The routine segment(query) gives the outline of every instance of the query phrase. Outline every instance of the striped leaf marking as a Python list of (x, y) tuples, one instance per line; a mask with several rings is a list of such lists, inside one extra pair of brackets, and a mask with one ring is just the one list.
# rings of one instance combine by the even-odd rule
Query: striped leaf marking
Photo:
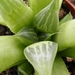
[[(37, 71), (38, 75), (51, 75), (53, 62), (56, 55), (57, 49), (57, 44), (53, 42), (49, 41), (42, 41), (44, 42), (39, 42), (31, 45), (25, 48), (24, 53), (27, 59), (33, 66), (36, 71)], [(36, 74), (36, 73), (35, 72), (35, 74)]]
[[(18, 18), (17, 16), (20, 16), (21, 17), (19, 13), (18, 15), (18, 10), (20, 10), (22, 8), (23, 4), (21, 3), (24, 3), (20, 1), (22, 0), (15, 1), (17, 0), (10, 1), (12, 0), (10, 0), (7, 2), (6, 0), (2, 0), (1, 2), (0, 0), (0, 14), (3, 16), (1, 17), (5, 16), (6, 15), (7, 16), (3, 18), (7, 20), (7, 17), (9, 21), (12, 17), (13, 20), (17, 20)], [(11, 15), (14, 11), (15, 15), (14, 13), (13, 16)], [(22, 11), (20, 11), (20, 13), (25, 13)], [(15, 19), (16, 17), (17, 19)], [(13, 6), (13, 7), (12, 8), (12, 6)], [(18, 20), (18, 22), (19, 22), (19, 21)], [(4, 15), (4, 14), (5, 14), (5, 15)]]
[(25, 26), (31, 25), (30, 24), (33, 18), (33, 11), (26, 5), (25, 4), (22, 0), (12, 0), (14, 1), (10, 0), (6, 1), (7, 0), (1, 0), (0, 3), (0, 12), (1, 16), (5, 22), (5, 26), (6, 24), (11, 30), (12, 31), (15, 33), (17, 33), (19, 30)]
[(48, 32), (52, 33), (56, 31), (57, 31), (58, 21), (59, 23), (58, 15), (58, 11), (56, 5), (55, 1), (56, 2), (57, 1), (53, 0), (49, 5), (42, 10), (35, 16), (34, 23), (35, 27), (39, 30), (44, 32)]

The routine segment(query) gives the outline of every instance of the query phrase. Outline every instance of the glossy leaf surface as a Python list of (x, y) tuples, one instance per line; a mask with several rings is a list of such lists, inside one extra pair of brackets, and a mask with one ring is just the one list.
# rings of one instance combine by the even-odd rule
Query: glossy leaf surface
[(58, 45), (59, 51), (64, 50), (70, 47), (75, 47), (75, 20), (71, 20), (69, 21), (68, 21), (59, 26), (59, 32), (55, 37), (54, 41), (58, 43)]
[(52, 71), (52, 68), (53, 64), (57, 51), (57, 45), (58, 47), (57, 43), (56, 43), (49, 41), (41, 41), (43, 42), (39, 42), (31, 45), (25, 48), (24, 52), (25, 56), (30, 63), (31, 63), (34, 68), (35, 72), (35, 75), (51, 75)]
[(47, 32), (52, 33), (57, 32), (57, 28), (59, 24), (59, 15), (58, 17), (59, 11), (59, 6), (56, 5), (58, 4), (60, 0), (52, 0), (50, 4), (43, 9), (35, 16), (34, 21), (34, 25), (37, 30), (43, 32)]
[(8, 26), (11, 30), (12, 32), (16, 33), (22, 28), (25, 26), (27, 26), (31, 25), (31, 23), (33, 19), (33, 11), (26, 5), (25, 4), (23, 1), (24, 0), (7, 0), (9, 1), (4, 0), (0, 0), (0, 14), (4, 21), (6, 26)]
[(0, 36), (0, 72), (1, 72), (15, 65), (19, 64), (19, 62), (23, 61), (25, 58), (23, 52), (23, 51), (25, 47), (18, 39), (13, 36)]

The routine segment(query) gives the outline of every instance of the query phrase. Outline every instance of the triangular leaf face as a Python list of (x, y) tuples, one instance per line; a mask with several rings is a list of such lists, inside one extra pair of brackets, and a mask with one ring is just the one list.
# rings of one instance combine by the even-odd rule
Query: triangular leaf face
[(58, 55), (55, 59), (53, 66), (52, 73), (52, 75), (70, 75), (70, 73), (69, 73), (65, 64), (61, 57)]
[(59, 12), (59, 6), (56, 5), (59, 4), (60, 0), (59, 1), (57, 0), (52, 0), (50, 4), (39, 12), (35, 17), (34, 20), (34, 25), (36, 29), (42, 32), (47, 32), (52, 33), (57, 32), (57, 28), (59, 24), (59, 14), (58, 16)]
[(57, 43), (56, 43), (49, 41), (42, 41), (44, 42), (39, 42), (31, 45), (25, 48), (24, 52), (25, 56), (30, 63), (31, 63), (34, 68), (35, 72), (35, 75), (38, 75), (36, 74), (41, 75), (51, 75), (53, 62), (54, 62), (54, 59), (56, 55), (57, 51)]

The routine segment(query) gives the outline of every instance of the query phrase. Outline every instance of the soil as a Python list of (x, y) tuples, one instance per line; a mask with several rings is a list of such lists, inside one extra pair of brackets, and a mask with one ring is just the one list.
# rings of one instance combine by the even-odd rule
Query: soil
[[(70, 73), (70, 75), (75, 75), (75, 60), (71, 58), (67, 59), (69, 58), (63, 57), (62, 57)], [(66, 14), (68, 14), (70, 10), (68, 9), (65, 2), (63, 0), (62, 6), (60, 10), (59, 17), (60, 21)], [(13, 34), (10, 30), (10, 29), (5, 26), (1, 25), (0, 26), (0, 36), (5, 35), (3, 36), (8, 35), (13, 35)], [(18, 75), (17, 70), (17, 66), (13, 67), (1, 73), (0, 74), (1, 75)], [(73, 3), (74, 6), (75, 4), (75, 0), (68, 0)], [(28, 0), (24, 0), (26, 4), (28, 4), (27, 1)]]

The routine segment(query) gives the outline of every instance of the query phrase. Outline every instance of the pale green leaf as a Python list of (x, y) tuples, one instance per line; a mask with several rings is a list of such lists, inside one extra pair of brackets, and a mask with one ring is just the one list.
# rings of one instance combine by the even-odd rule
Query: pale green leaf
[(53, 66), (52, 75), (70, 75), (70, 73), (69, 73), (67, 68), (64, 62), (60, 56), (57, 56), (55, 59)]
[(18, 64), (25, 59), (23, 52), (23, 51), (25, 47), (18, 39), (13, 36), (0, 36), (0, 72), (1, 72), (13, 66)]
[(33, 66), (35, 71), (35, 75), (51, 75), (52, 71), (52, 68), (53, 64), (57, 51), (57, 43), (56, 43), (49, 41), (44, 41), (36, 43), (35, 43), (25, 48), (24, 53), (24, 54), (27, 59), (32, 65)]
[(53, 33), (57, 32), (57, 28), (59, 24), (59, 14), (58, 16), (59, 12), (59, 6), (57, 6), (60, 0), (52, 0), (50, 4), (39, 12), (35, 17), (34, 20), (34, 25), (37, 30), (42, 32), (46, 32)]
[(29, 7), (21, 0), (7, 0), (9, 1), (4, 0), (0, 0), (0, 14), (3, 19), (5, 23), (4, 24), (10, 28), (12, 32), (16, 33), (22, 28), (25, 26), (30, 26), (33, 19), (33, 11), (29, 8), (31, 7)]
[(54, 41), (58, 43), (58, 49), (59, 51), (64, 50), (70, 47), (75, 47), (75, 20), (72, 20), (68, 21), (59, 26), (58, 32), (60, 32), (55, 36)]

